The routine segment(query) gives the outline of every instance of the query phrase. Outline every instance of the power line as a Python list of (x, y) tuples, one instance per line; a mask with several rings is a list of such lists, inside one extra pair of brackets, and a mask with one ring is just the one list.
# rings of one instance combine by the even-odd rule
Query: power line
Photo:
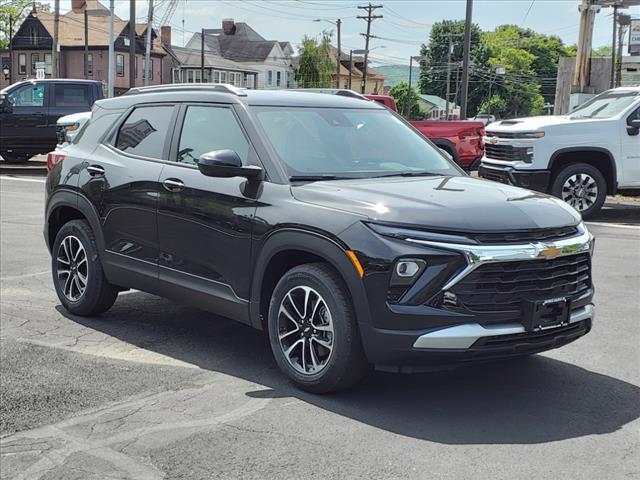
[(529, 6), (528, 10), (527, 10), (521, 23), (521, 27), (524, 27), (524, 25), (529, 15), (536, 0), (532, 0), (530, 5)]

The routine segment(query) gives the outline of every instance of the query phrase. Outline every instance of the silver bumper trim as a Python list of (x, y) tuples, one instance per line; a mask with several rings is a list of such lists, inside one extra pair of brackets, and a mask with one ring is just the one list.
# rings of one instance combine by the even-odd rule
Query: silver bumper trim
[[(525, 332), (524, 326), (518, 323), (514, 323), (482, 326), (476, 323), (471, 323), (441, 329), (418, 337), (414, 343), (413, 347), (419, 349), (466, 349), (470, 347), (479, 339), (483, 337), (516, 334)], [(589, 304), (573, 311), (570, 316), (569, 323), (575, 323), (590, 318), (594, 321), (595, 315), (595, 305)], [(551, 331), (554, 327), (547, 329)]]

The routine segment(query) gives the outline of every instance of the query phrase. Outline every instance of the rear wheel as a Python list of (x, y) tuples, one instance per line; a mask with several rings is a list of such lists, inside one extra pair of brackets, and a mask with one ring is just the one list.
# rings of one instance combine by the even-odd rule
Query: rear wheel
[(69, 312), (77, 315), (88, 316), (97, 315), (106, 311), (112, 306), (118, 296), (118, 289), (107, 282), (103, 272), (94, 235), (88, 223), (83, 220), (72, 220), (64, 225), (57, 234), (52, 251), (52, 272), (55, 289), (61, 303)]
[(552, 185), (551, 192), (554, 196), (562, 199), (576, 209), (584, 218), (588, 218), (600, 210), (605, 201), (607, 190), (606, 182), (602, 174), (599, 170), (588, 164), (584, 163), (575, 163), (562, 168), (555, 177)]
[(18, 153), (8, 152), (2, 151), (4, 152), (0, 152), (0, 156), (8, 163), (15, 163), (13, 164), (26, 163), (30, 159), (31, 155), (27, 153)]
[(269, 312), (268, 326), (271, 347), (280, 369), (300, 388), (317, 393), (324, 393), (345, 389), (355, 384), (364, 376), (367, 367), (352, 306), (345, 285), (337, 273), (330, 267), (324, 264), (309, 264), (296, 267), (287, 272), (278, 283), (272, 295)]

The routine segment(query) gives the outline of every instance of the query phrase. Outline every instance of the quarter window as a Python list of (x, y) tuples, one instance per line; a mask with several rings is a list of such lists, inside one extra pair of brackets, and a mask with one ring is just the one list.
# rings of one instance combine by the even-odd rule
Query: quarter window
[(233, 113), (228, 107), (189, 106), (186, 112), (180, 138), (177, 161), (181, 163), (196, 164), (200, 156), (205, 153), (216, 150), (229, 149), (235, 151), (246, 164), (249, 150), (249, 145)]
[(163, 153), (165, 141), (168, 135), (171, 123), (173, 110), (173, 106), (151, 106), (147, 107), (139, 107), (134, 110), (120, 128), (117, 135), (116, 148), (125, 152), (145, 157), (159, 159), (163, 159)]

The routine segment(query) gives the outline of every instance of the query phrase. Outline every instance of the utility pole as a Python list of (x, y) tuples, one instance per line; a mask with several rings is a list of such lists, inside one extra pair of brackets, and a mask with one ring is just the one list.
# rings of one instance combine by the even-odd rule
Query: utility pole
[(205, 64), (205, 30), (203, 27), (201, 30), (201, 83), (204, 82)]
[(447, 58), (447, 65), (446, 88), (446, 116), (445, 120), (449, 120), (449, 115), (450, 105), (449, 101), (450, 97), (450, 91), (451, 69), (451, 59), (453, 51), (453, 45), (451, 33), (449, 33), (449, 44)]
[(114, 96), (114, 0), (110, 0), (109, 11), (110, 9), (109, 30), (108, 60), (109, 63), (108, 70), (108, 97), (111, 98)]
[(135, 0), (130, 0), (130, 10), (129, 33), (129, 78), (130, 88), (134, 88), (136, 80), (136, 15)]
[(621, 76), (622, 68), (623, 50), (624, 42), (624, 38), (627, 32), (627, 27), (630, 27), (631, 19), (630, 15), (624, 14), (618, 14), (618, 53), (616, 63), (616, 82), (615, 86), (617, 87), (621, 86), (622, 80)]
[(88, 12), (85, 5), (84, 14), (84, 78), (88, 80), (88, 57), (89, 53), (88, 42)]
[(593, 31), (595, 16), (600, 7), (595, 4), (593, 0), (583, 0), (579, 7), (580, 15), (580, 27), (575, 67), (572, 90), (576, 93), (587, 93), (587, 88), (590, 84), (591, 55)]
[(340, 84), (341, 50), (341, 25), (342, 21), (339, 17), (336, 22), (337, 34), (337, 58), (336, 81), (336, 88), (340, 89)]
[(148, 15), (147, 28), (146, 49), (145, 54), (144, 77), (144, 84), (145, 86), (149, 85), (150, 73), (151, 69), (150, 62), (150, 57), (152, 38), (152, 26), (154, 5), (153, 0), (149, 0)]
[(615, 86), (616, 53), (617, 31), (617, 24), (618, 6), (614, 4), (613, 11), (613, 25), (612, 40), (611, 63), (610, 84), (610, 88), (614, 88)]
[(9, 79), (9, 85), (13, 84), (13, 69), (14, 71), (13, 62), (13, 50), (12, 46), (13, 38), (13, 18), (11, 14), (9, 14), (9, 56), (10, 60)]
[(55, 0), (54, 5), (54, 27), (52, 47), (52, 77), (55, 78), (59, 77), (59, 62), (58, 53), (59, 31), (60, 0)]
[(352, 75), (353, 55), (353, 51), (351, 48), (349, 58), (349, 70), (348, 83), (349, 89), (352, 89)]
[(410, 113), (410, 108), (409, 104), (412, 90), (412, 68), (413, 56), (410, 56), (409, 70), (408, 87), (408, 93), (403, 106), (402, 112), (403, 116), (407, 117), (407, 110), (409, 110), (409, 115)]
[(466, 11), (464, 37), (463, 59), (462, 72), (461, 98), (460, 103), (460, 119), (463, 120), (467, 118), (467, 103), (468, 95), (469, 73), (469, 62), (471, 43), (472, 14), (473, 6), (473, 0), (467, 0), (466, 5)]
[(357, 16), (358, 19), (363, 19), (367, 21), (367, 30), (366, 34), (360, 34), (366, 37), (365, 46), (364, 60), (363, 73), (363, 78), (361, 88), (361, 93), (364, 94), (366, 90), (367, 69), (369, 49), (369, 43), (371, 35), (371, 24), (373, 20), (383, 18), (383, 15), (371, 15), (375, 10), (383, 7), (383, 5), (373, 5), (370, 3), (366, 6), (359, 6), (356, 8), (368, 11), (366, 16)]

